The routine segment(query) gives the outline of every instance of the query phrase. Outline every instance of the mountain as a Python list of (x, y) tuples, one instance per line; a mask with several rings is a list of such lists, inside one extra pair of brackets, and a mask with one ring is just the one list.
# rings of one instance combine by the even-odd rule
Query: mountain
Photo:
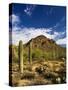
[[(24, 56), (24, 61), (27, 61), (29, 57), (29, 46), (31, 41), (32, 45), (32, 59), (35, 60), (44, 60), (42, 59), (47, 60), (52, 60), (57, 59), (58, 60), (59, 59), (66, 58), (66, 49), (65, 48), (60, 46), (61, 45), (57, 45), (55, 41), (46, 37), (42, 35), (41, 35), (39, 36), (38, 36), (29, 41), (28, 43), (23, 45), (24, 50), (23, 48)], [(16, 59), (17, 61), (18, 53), (18, 46), (16, 46), (16, 47), (12, 45), (13, 49), (12, 47), (13, 51), (12, 49), (13, 55), (12, 57), (14, 57), (13, 61), (14, 59), (15, 61), (15, 57), (16, 55)]]
[[(59, 45), (57, 45), (55, 41), (46, 37), (42, 35), (41, 35), (37, 37), (32, 39), (32, 49), (35, 49), (33, 50), (38, 49), (45, 51), (46, 52), (47, 51), (48, 52), (54, 50), (56, 52), (58, 48), (58, 50), (63, 49), (65, 49)], [(31, 40), (26, 44), (23, 46), (28, 47), (30, 42), (31, 42)]]

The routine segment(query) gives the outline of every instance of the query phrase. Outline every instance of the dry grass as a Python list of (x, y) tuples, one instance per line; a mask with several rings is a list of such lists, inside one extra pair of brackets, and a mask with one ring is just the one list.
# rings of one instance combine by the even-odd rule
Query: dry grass
[(18, 64), (15, 64), (15, 62), (12, 66), (12, 74), (11, 71), (10, 72), (11, 74), (10, 74), (12, 78), (12, 86), (26, 86), (30, 85), (28, 86), (33, 85), (41, 85), (52, 84), (56, 84), (57, 83), (58, 84), (67, 82), (66, 81), (66, 66), (64, 61), (61, 61), (56, 60), (52, 61), (48, 61), (38, 62), (33, 62), (32, 66), (28, 65), (30, 64), (25, 64), (24, 67), (24, 72), (21, 76), (19, 72), (19, 68)]

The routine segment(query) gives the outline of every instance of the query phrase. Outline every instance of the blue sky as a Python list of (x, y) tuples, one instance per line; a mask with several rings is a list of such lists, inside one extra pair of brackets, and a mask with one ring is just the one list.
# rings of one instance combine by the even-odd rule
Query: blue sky
[[(10, 14), (9, 21), (10, 35), (12, 30), (12, 43), (17, 44), (18, 44), (18, 41), (21, 40), (24, 42), (22, 43), (26, 43), (32, 38), (34, 38), (40, 35), (43, 35), (47, 37), (48, 38), (55, 40), (57, 44), (61, 44), (59, 45), (64, 44), (65, 46), (66, 42), (66, 7), (60, 6), (53, 6), (41, 5), (25, 4), (12, 4), (12, 13)], [(12, 25), (12, 29), (11, 27)]]

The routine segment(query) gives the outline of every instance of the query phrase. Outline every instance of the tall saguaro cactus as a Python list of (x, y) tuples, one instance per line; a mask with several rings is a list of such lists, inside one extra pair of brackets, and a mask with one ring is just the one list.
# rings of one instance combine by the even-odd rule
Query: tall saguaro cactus
[(19, 65), (20, 73), (23, 73), (23, 44), (21, 40), (19, 42)]
[(32, 63), (32, 38), (31, 41), (29, 43), (29, 61), (31, 65)]

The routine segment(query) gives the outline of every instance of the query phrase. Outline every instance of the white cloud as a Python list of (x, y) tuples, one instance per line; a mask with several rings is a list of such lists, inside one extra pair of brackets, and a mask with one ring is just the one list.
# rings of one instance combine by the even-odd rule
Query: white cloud
[(18, 16), (14, 14), (12, 14), (11, 16), (10, 14), (9, 20), (11, 24), (12, 22), (12, 25), (18, 25), (16, 24), (20, 23), (20, 19), (19, 16)]
[(60, 45), (65, 44), (66, 46), (66, 40), (67, 42), (66, 38), (65, 36), (65, 38), (59, 39), (55, 42)]
[(61, 27), (62, 29), (62, 24), (64, 28), (65, 27), (64, 22), (65, 20), (65, 16), (63, 16), (61, 20), (58, 22), (57, 22), (55, 26), (52, 27), (55, 29), (59, 27), (60, 28)]
[[(14, 44), (18, 44), (18, 41), (21, 40), (24, 42), (22, 43), (26, 43), (32, 38), (34, 38), (40, 35), (43, 35), (47, 37), (47, 38), (51, 38), (51, 34), (50, 36), (47, 32), (49, 32), (49, 29), (46, 29), (42, 28), (44, 29), (40, 28), (37, 29), (33, 28), (24, 28), (19, 31), (14, 30), (12, 33), (12, 43)], [(16, 29), (17, 29), (17, 28), (16, 27)]]
[[(53, 30), (53, 28), (25, 28), (25, 27), (20, 27), (20, 26), (18, 26), (18, 23), (20, 23), (20, 19), (19, 16), (15, 15), (15, 14), (13, 14), (10, 16), (10, 22), (12, 22), (13, 27), (12, 27), (12, 33), (11, 33), (11, 28), (10, 28), (10, 38), (12, 36), (12, 42), (13, 44), (18, 44), (19, 40), (22, 40), (24, 44), (27, 43), (30, 39), (34, 38), (40, 35), (44, 35), (45, 37), (55, 40), (57, 44), (64, 44), (64, 43), (67, 43), (65, 42), (66, 39), (64, 38), (64, 39), (60, 39), (65, 34), (65, 32), (57, 32)], [(31, 12), (31, 10), (33, 10), (33, 9), (31, 9), (31, 6), (30, 9), (27, 7), (26, 10), (29, 10)], [(10, 43), (11, 43), (11, 40), (10, 40)], [(52, 32), (54, 32), (52, 33)], [(34, 8), (34, 7), (33, 7)], [(11, 34), (12, 34), (12, 35)], [(56, 41), (57, 40), (57, 41)]]
[(27, 7), (24, 11), (26, 14), (30, 16), (31, 14), (31, 12), (29, 8)]
[(12, 27), (12, 31), (20, 31), (21, 29), (22, 28), (18, 27), (16, 25)]
[[(56, 40), (55, 39), (55, 38), (60, 36), (60, 33), (62, 36), (63, 33), (54, 32), (52, 35), (51, 32), (52, 30), (51, 29), (41, 28), (20, 28), (21, 30), (19, 32), (19, 27), (18, 29), (17, 27), (12, 30), (13, 31), (12, 34), (12, 43), (14, 44), (18, 44), (19, 40), (22, 40), (24, 44), (26, 43), (31, 39), (36, 37), (40, 35), (43, 35), (48, 38)], [(56, 41), (58, 42), (60, 41)], [(60, 43), (56, 43), (58, 44)], [(63, 41), (63, 43), (64, 43), (64, 42)]]
[(64, 37), (65, 32), (60, 32), (54, 31), (53, 38), (51, 39), (59, 40), (57, 39), (62, 38), (63, 35)]
[(32, 13), (36, 6), (37, 5), (27, 5), (25, 9), (24, 8), (24, 12), (28, 15), (31, 16)]
[(10, 32), (12, 27), (12, 31), (20, 31), (21, 29), (22, 26), (23, 28), (23, 24), (21, 27), (19, 25), (21, 21), (20, 22), (20, 17), (18, 15), (12, 14), (11, 16), (10, 14), (9, 21), (12, 25), (13, 26), (9, 28), (9, 30)]

